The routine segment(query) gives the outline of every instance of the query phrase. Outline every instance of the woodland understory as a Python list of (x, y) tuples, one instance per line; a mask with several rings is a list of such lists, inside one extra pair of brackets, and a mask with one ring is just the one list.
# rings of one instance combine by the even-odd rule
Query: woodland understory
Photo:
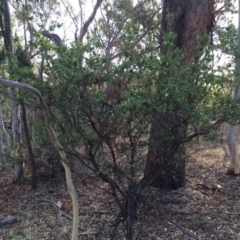
[[(182, 239), (218, 239), (222, 240), (231, 239), (235, 240), (240, 238), (240, 205), (239, 201), (240, 193), (240, 177), (226, 175), (226, 169), (228, 165), (228, 155), (226, 142), (218, 143), (203, 140), (200, 144), (189, 144), (187, 151), (189, 155), (186, 168), (186, 186), (177, 190), (160, 190), (150, 186), (144, 190), (143, 197), (144, 204), (139, 209), (140, 213), (135, 227), (140, 239)], [(18, 186), (12, 184), (11, 169), (0, 172), (0, 186), (1, 192), (0, 203), (1, 209), (0, 219), (16, 218), (18, 222), (0, 227), (0, 239), (6, 240), (15, 239), (23, 240), (42, 239), (69, 239), (72, 224), (71, 203), (63, 174), (49, 180), (47, 175), (40, 177), (39, 187), (35, 191), (31, 191), (29, 184), (30, 180), (28, 173)], [(115, 212), (115, 205), (104, 189), (108, 189), (107, 185), (103, 183), (99, 184), (99, 180), (90, 175), (86, 176), (86, 170), (80, 169), (80, 174), (73, 174), (74, 182), (78, 193), (80, 206), (79, 217), (80, 222), (78, 239), (109, 239), (108, 234), (110, 230), (109, 222), (113, 220)], [(95, 186), (101, 185), (102, 190)], [(122, 235), (118, 239), (125, 239)]]
[[(88, 1), (78, 1), (78, 5), (70, 0), (0, 0), (0, 235), (0, 240), (47, 239), (101, 239), (120, 240), (157, 239), (240, 239), (240, 184), (240, 163), (238, 149), (239, 142), (240, 106), (240, 1), (236, 12), (237, 0), (191, 0), (187, 1), (171, 0), (95, 0), (90, 6)], [(238, 15), (239, 21), (238, 26), (234, 21)]]

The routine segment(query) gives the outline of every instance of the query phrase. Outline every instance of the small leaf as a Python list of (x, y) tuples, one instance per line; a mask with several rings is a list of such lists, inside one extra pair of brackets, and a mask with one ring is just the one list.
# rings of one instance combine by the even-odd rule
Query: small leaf
[(58, 200), (57, 205), (60, 209), (62, 207), (62, 203), (59, 201)]

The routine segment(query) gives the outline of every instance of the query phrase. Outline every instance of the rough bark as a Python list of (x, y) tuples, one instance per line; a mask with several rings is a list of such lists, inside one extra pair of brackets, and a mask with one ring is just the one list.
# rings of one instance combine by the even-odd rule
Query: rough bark
[(45, 30), (41, 32), (43, 36), (44, 36), (50, 39), (56, 46), (60, 46), (62, 43), (62, 41), (60, 37), (56, 34), (52, 33), (52, 34)]
[[(176, 33), (175, 46), (183, 51), (186, 55), (186, 60), (193, 60), (197, 61), (199, 58), (199, 50), (203, 49), (206, 43), (204, 40), (198, 42), (198, 38), (205, 34), (209, 34), (214, 26), (214, 0), (184, 0), (180, 1), (176, 0), (163, 0), (163, 14), (161, 26), (161, 36), (160, 43), (162, 40), (163, 35), (167, 33), (172, 32)], [(163, 47), (161, 47), (161, 51), (164, 51)]]
[[(185, 147), (181, 144), (181, 140), (185, 137), (186, 133), (187, 125), (175, 128), (173, 127), (179, 125), (177, 119), (173, 119), (172, 124), (172, 135), (166, 136), (166, 129), (164, 129), (162, 123), (166, 119), (156, 118), (152, 125), (150, 136), (152, 143), (149, 147), (146, 166), (144, 179), (146, 182), (148, 184), (158, 188), (175, 189), (184, 186), (185, 180)], [(170, 125), (168, 121), (168, 126)]]
[[(186, 132), (188, 124), (187, 120), (183, 123), (178, 119), (177, 115), (171, 114), (171, 116), (160, 116), (156, 113), (151, 127), (150, 140), (154, 143), (149, 146), (145, 171), (143, 181), (147, 184), (149, 184), (158, 188), (176, 188), (184, 186), (185, 174), (185, 148), (181, 141), (186, 137)], [(169, 50), (164, 47), (163, 41), (164, 35), (170, 32), (174, 32), (176, 35), (174, 48), (179, 48), (186, 55), (182, 65), (188, 64), (191, 61), (198, 61), (199, 57), (199, 50), (203, 50), (207, 40), (197, 40), (201, 37), (211, 32), (214, 24), (214, 18), (213, 14), (214, 6), (214, 0), (185, 0), (181, 1), (177, 0), (164, 0), (161, 27), (161, 36), (160, 41), (161, 51), (166, 54)], [(184, 111), (179, 104), (173, 103), (172, 112)], [(189, 100), (189, 107), (191, 107), (191, 100)]]

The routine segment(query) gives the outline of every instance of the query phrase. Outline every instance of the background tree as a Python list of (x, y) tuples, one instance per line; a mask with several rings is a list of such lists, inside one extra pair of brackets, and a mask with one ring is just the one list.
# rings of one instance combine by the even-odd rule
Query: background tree
[[(14, 177), (13, 181), (18, 182), (22, 176), (23, 174), (23, 160), (21, 156), (20, 158), (21, 152), (21, 143), (22, 139), (21, 132), (21, 126), (20, 107), (16, 99), (16, 92), (10, 89), (9, 91), (10, 97), (10, 103), (12, 114), (12, 124), (13, 146), (14, 169)], [(1, 3), (1, 7), (2, 13), (0, 16), (0, 25), (4, 41), (4, 45), (7, 53), (7, 59), (9, 71), (10, 76), (13, 72), (13, 62), (14, 64), (13, 55), (14, 54), (13, 47), (12, 32), (11, 23), (11, 19), (10, 14), (9, 5), (8, 1), (2, 0)]]
[[(229, 147), (230, 155), (230, 163), (228, 171), (229, 174), (234, 174), (238, 175), (240, 172), (240, 167), (238, 150), (237, 143), (235, 137), (235, 136), (237, 129), (237, 125), (234, 125), (230, 124), (229, 127), (228, 132), (228, 136), (227, 138)], [(238, 6), (239, 10), (238, 15), (238, 37), (237, 44), (236, 63), (236, 69), (235, 78), (232, 84), (234, 89), (234, 97), (236, 102), (239, 103), (240, 93), (240, 88), (238, 80), (239, 76), (240, 62), (239, 58), (240, 46), (240, 1), (238, 1)]]

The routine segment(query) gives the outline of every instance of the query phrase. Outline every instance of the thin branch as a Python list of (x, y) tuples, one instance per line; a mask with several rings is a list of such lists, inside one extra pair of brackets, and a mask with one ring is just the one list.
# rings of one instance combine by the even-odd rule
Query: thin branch
[[(99, 71), (98, 76), (102, 76), (101, 75), (106, 68), (107, 70), (109, 66), (114, 59), (121, 57), (124, 55), (124, 52), (122, 51), (116, 54), (111, 57), (110, 57), (109, 61), (108, 61), (103, 65)], [(137, 40), (131, 45), (131, 49), (132, 49), (147, 35), (149, 31), (154, 29), (160, 24), (156, 24), (156, 25), (150, 28), (149, 28), (141, 34)], [(156, 47), (155, 49), (152, 50), (156, 50), (160, 47)], [(143, 52), (140, 53), (143, 54), (144, 54), (144, 50)]]
[(92, 13), (89, 18), (85, 23), (82, 29), (81, 30), (79, 38), (79, 41), (82, 42), (85, 35), (87, 31), (89, 26), (94, 19), (97, 11), (101, 4), (103, 0), (97, 0), (96, 4), (95, 5)]
[(214, 15), (216, 16), (219, 15), (220, 16), (224, 14), (225, 12), (230, 11), (231, 13), (231, 10), (227, 10), (226, 7), (229, 5), (227, 4), (231, 4), (231, 0), (225, 0), (224, 3), (224, 5), (214, 11)]
[[(72, 20), (75, 26), (77, 32), (78, 30), (78, 22), (76, 21), (77, 17), (77, 16), (72, 15), (72, 13), (73, 12), (69, 11), (68, 5), (67, 7), (64, 1), (65, 0), (61, 0), (62, 4), (64, 5), (65, 9), (68, 13)], [(67, 3), (72, 7), (68, 1)]]
[(177, 227), (178, 228), (187, 236), (192, 238), (196, 240), (201, 240), (198, 238), (199, 237), (193, 234), (185, 228), (178, 223), (175, 222), (167, 216), (164, 212), (152, 205), (148, 204), (150, 207), (151, 208), (155, 210), (156, 210), (159, 215), (163, 215), (166, 220)]
[(54, 34), (49, 33), (49, 32), (45, 30), (41, 32), (42, 35), (50, 39), (56, 46), (60, 46), (62, 44), (62, 40), (61, 39), (58, 35), (53, 33)]
[(18, 221), (17, 218), (13, 217), (11, 217), (0, 221), (0, 227), (10, 224), (16, 223)]

